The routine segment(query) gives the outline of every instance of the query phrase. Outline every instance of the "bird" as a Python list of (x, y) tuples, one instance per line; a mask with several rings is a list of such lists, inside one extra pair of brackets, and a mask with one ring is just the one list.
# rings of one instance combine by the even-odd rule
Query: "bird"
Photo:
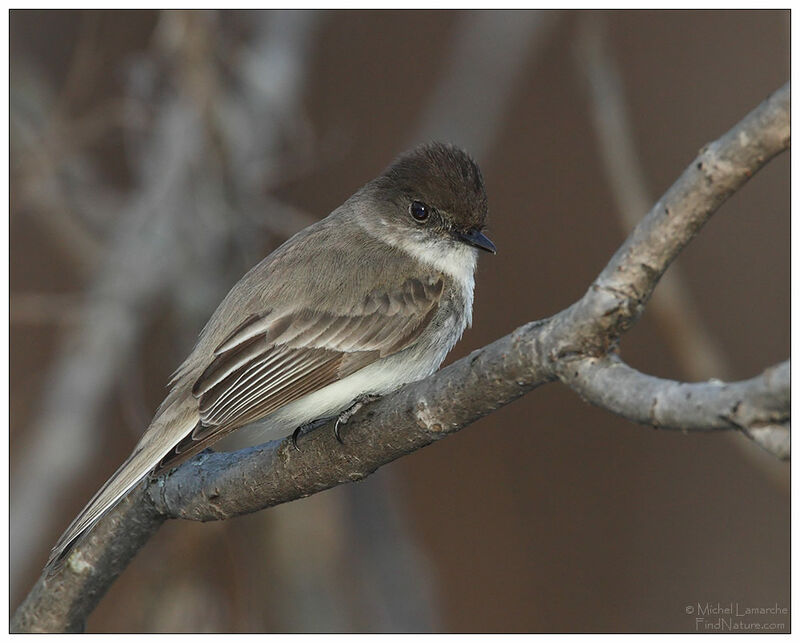
[(297, 447), (297, 431), (324, 417), (345, 420), (364, 403), (434, 373), (471, 322), (478, 251), (497, 252), (485, 233), (489, 204), (480, 168), (467, 152), (451, 144), (432, 142), (418, 146), (398, 156), (381, 174), (363, 186), (326, 217), (300, 231), (257, 264), (234, 285), (205, 325), (193, 350), (169, 380), (169, 392), (133, 451), (66, 529), (52, 550), (46, 567), (52, 571), (59, 569), (76, 545), (107, 512), (145, 477), (169, 470), (242, 427), (254, 427), (263, 440), (291, 436)]

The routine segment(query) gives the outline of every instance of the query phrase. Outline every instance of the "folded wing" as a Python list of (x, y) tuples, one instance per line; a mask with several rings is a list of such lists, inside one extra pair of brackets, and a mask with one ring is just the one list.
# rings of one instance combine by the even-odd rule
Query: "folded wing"
[(373, 291), (352, 309), (342, 312), (316, 311), (304, 309), (274, 310), (250, 317), (220, 344), (211, 363), (195, 382), (192, 391), (198, 402), (200, 421), (196, 428), (162, 460), (160, 467), (170, 467), (200, 451), (236, 428), (260, 419), (289, 403), (342, 379), (380, 358), (398, 352), (411, 345), (429, 324), (439, 304), (443, 290), (443, 280), (438, 278), (430, 281), (413, 278), (394, 291)]

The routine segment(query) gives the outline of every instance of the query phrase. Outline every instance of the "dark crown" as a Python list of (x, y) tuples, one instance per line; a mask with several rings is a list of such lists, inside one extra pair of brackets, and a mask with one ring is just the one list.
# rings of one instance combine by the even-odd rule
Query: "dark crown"
[(452, 145), (436, 142), (421, 145), (400, 155), (375, 181), (376, 187), (402, 193), (407, 199), (418, 199), (449, 214), (457, 225), (466, 229), (482, 229), (485, 225), (488, 206), (482, 175), (477, 163), (464, 151)]

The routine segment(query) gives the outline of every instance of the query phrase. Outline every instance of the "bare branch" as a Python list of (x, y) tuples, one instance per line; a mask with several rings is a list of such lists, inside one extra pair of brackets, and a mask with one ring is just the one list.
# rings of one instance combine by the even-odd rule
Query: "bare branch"
[[(566, 363), (562, 369), (562, 380), (586, 400), (635, 422), (656, 428), (686, 431), (712, 431), (738, 429), (747, 433), (788, 423), (790, 415), (790, 365), (788, 360), (765, 371), (762, 375), (742, 382), (724, 383), (718, 380), (696, 383), (683, 383), (646, 375), (625, 364), (615, 354), (598, 358), (588, 357)], [(783, 459), (789, 458), (788, 427), (786, 439), (774, 445), (774, 451), (766, 444), (762, 445)]]
[[(619, 72), (605, 45), (602, 21), (595, 17), (583, 19), (576, 49), (577, 59), (586, 75), (591, 94), (593, 121), (605, 170), (625, 229), (633, 229), (649, 202), (645, 179), (636, 153), (632, 129), (625, 105)], [(725, 377), (729, 369), (727, 361), (708, 332), (691, 299), (679, 267), (673, 267), (661, 280), (650, 304), (658, 322), (673, 351), (691, 378)], [(789, 458), (789, 437), (788, 428), (767, 431), (760, 428), (745, 433), (769, 452), (783, 459)]]
[[(166, 516), (208, 521), (232, 517), (315, 493), (339, 484), (362, 479), (383, 465), (457, 431), (544, 383), (560, 379), (604, 407), (650, 425), (654, 416), (665, 426), (679, 425), (681, 419), (694, 418), (689, 430), (702, 428), (702, 410), (675, 392), (688, 390), (728, 417), (723, 421), (715, 416), (709, 430), (741, 428), (772, 433), (788, 419), (787, 362), (750, 381), (723, 386), (717, 384), (679, 385), (636, 373), (608, 354), (623, 333), (636, 322), (663, 272), (715, 211), (737, 189), (774, 156), (789, 146), (789, 85), (785, 85), (718, 140), (705, 147), (679, 179), (636, 228), (579, 302), (546, 321), (529, 323), (428, 378), (405, 387), (366, 408), (343, 427), (344, 446), (338, 446), (329, 427), (314, 432), (301, 441), (301, 452), (295, 451), (287, 440), (231, 453), (204, 453), (164, 477), (143, 484), (103, 520), (70, 556), (65, 567), (49, 579), (44, 575), (14, 616), (12, 631), (51, 631), (80, 629), (87, 614), (135, 553)], [(619, 378), (647, 385), (639, 400), (600, 395), (602, 388), (628, 391)], [(737, 395), (742, 403), (734, 409)]]
[[(579, 335), (576, 339), (614, 340), (637, 321), (662, 274), (717, 209), (759, 169), (778, 153), (788, 148), (790, 140), (789, 113), (790, 89), (788, 83), (773, 94), (722, 137), (704, 147), (679, 178), (632, 232), (580, 301), (566, 312), (571, 322), (592, 327), (595, 331)], [(594, 348), (604, 353), (602, 343)]]

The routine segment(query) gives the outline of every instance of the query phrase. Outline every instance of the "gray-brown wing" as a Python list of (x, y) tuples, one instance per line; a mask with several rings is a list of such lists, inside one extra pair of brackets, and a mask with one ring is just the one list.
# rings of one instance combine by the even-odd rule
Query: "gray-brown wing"
[(312, 311), (303, 309), (272, 311), (248, 319), (216, 348), (214, 359), (195, 382), (192, 392), (198, 401), (200, 422), (193, 432), (176, 447), (175, 451), (162, 461), (161, 467), (172, 466), (207, 447), (230, 431), (264, 417), (287, 404), (349, 375), (378, 359), (406, 348), (418, 338), (435, 313), (443, 291), (443, 280), (425, 281), (412, 277), (394, 292), (378, 291), (371, 293), (350, 310), (338, 313)]

